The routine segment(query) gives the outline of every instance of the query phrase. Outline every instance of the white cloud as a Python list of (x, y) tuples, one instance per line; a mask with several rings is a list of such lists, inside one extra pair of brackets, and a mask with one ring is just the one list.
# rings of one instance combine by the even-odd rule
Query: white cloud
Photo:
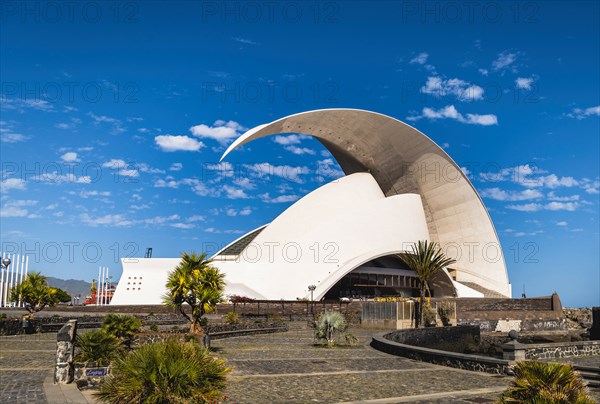
[(61, 157), (62, 160), (67, 163), (80, 162), (80, 161), (78, 158), (78, 154), (74, 152), (68, 152), (64, 154)]
[(195, 227), (195, 224), (183, 223), (177, 222), (179, 223), (174, 223), (170, 225), (172, 227), (182, 229), (191, 229)]
[(104, 168), (119, 169), (123, 169), (127, 168), (127, 164), (124, 160), (118, 159), (111, 159), (111, 160), (102, 164), (103, 169)]
[(197, 137), (213, 139), (223, 144), (229, 142), (230, 139), (239, 137), (242, 132), (247, 129), (235, 121), (230, 121), (216, 120), (212, 127), (204, 124), (197, 125), (190, 128), (192, 135)]
[(560, 221), (556, 223), (557, 226), (564, 227), (568, 226), (568, 222), (566, 221)]
[(232, 37), (232, 41), (233, 40), (240, 43), (248, 45), (258, 45), (258, 43), (252, 40), (246, 38), (238, 37)]
[(317, 153), (313, 150), (305, 147), (299, 147), (292, 145), (285, 147), (285, 149), (297, 155), (309, 154), (310, 155), (314, 155)]
[(452, 119), (462, 123), (480, 125), (484, 126), (497, 125), (498, 121), (496, 115), (490, 114), (483, 115), (473, 114), (467, 114), (466, 117), (459, 113), (453, 105), (449, 105), (436, 111), (436, 110), (427, 107), (423, 108), (421, 115), (407, 117), (406, 119), (410, 121), (416, 121), (420, 119), (425, 118), (432, 120), (441, 119)]
[(252, 213), (252, 209), (250, 207), (246, 207), (241, 210), (240, 210), (239, 214), (242, 216), (247, 216), (251, 214)]
[(140, 163), (136, 164), (136, 166), (139, 171), (144, 173), (157, 174), (164, 174), (165, 172), (166, 171), (156, 168), (154, 168), (144, 163)]
[(169, 171), (179, 171), (183, 168), (183, 164), (181, 163), (174, 163), (169, 167)]
[(584, 109), (578, 108), (574, 108), (572, 112), (566, 115), (569, 117), (574, 118), (581, 120), (588, 117), (595, 116), (600, 116), (600, 106), (596, 106), (592, 107), (589, 107)]
[(79, 196), (82, 198), (87, 198), (96, 196), (105, 197), (110, 196), (112, 192), (108, 191), (95, 191), (97, 190), (91, 191), (85, 191), (85, 190), (79, 192)]
[(135, 178), (139, 176), (139, 174), (138, 170), (132, 169), (123, 169), (118, 171), (118, 174), (124, 177), (126, 177)]
[(260, 195), (259, 196), (263, 202), (268, 203), (284, 203), (293, 202), (300, 198), (299, 197), (298, 195), (281, 195), (277, 197), (272, 198), (268, 192)]
[(198, 215), (192, 215), (194, 216), (190, 216), (187, 220), (189, 222), (194, 222), (203, 221), (205, 220), (204, 216)]
[(28, 210), (20, 207), (12, 206), (4, 206), (0, 207), (0, 217), (26, 217), (28, 214)]
[(268, 179), (274, 177), (279, 177), (292, 182), (303, 183), (304, 181), (301, 176), (309, 173), (311, 171), (305, 166), (274, 165), (268, 163), (258, 163), (254, 164), (245, 164), (244, 167), (249, 170), (249, 172), (257, 177)]
[(565, 196), (557, 196), (554, 191), (550, 191), (547, 196), (549, 200), (554, 201), (559, 201), (563, 202), (572, 201), (579, 201), (581, 196), (577, 195)]
[(133, 224), (133, 222), (126, 219), (123, 215), (119, 214), (112, 215), (110, 214), (102, 216), (97, 217), (93, 217), (86, 213), (80, 215), (80, 219), (83, 223), (88, 225), (92, 227), (104, 226), (111, 227), (124, 227)]
[(290, 134), (292, 135), (278, 135), (273, 138), (273, 141), (278, 144), (285, 145), (295, 145), (300, 144), (302, 140), (306, 139), (309, 136), (294, 134)]
[(478, 70), (480, 74), (482, 74), (484, 76), (488, 76), (489, 72), (488, 70), (483, 68), (479, 68)]
[(225, 213), (227, 214), (225, 215), (232, 217), (237, 216), (238, 212), (238, 211), (232, 208), (228, 208), (230, 209), (226, 209)]
[(155, 137), (155, 142), (162, 150), (167, 152), (184, 151), (197, 151), (203, 147), (205, 147), (203, 143), (197, 140), (187, 136), (160, 135)]
[(581, 205), (577, 202), (550, 202), (544, 205), (537, 203), (533, 203), (518, 205), (512, 205), (506, 206), (510, 209), (519, 211), (532, 212), (543, 210), (558, 211), (562, 210), (569, 211), (573, 211), (577, 210)]
[(7, 131), (3, 131), (1, 132), (0, 133), (0, 142), (5, 143), (18, 143), (23, 142), (29, 139), (29, 137), (21, 134), (8, 132)]
[(507, 51), (503, 51), (498, 55), (497, 59), (492, 62), (492, 69), (495, 71), (502, 70), (508, 67), (513, 64), (516, 60), (518, 56), (516, 53), (511, 53)]
[(228, 185), (224, 185), (223, 188), (224, 193), (225, 191), (225, 197), (229, 199), (246, 199), (250, 197), (245, 193), (246, 192), (242, 189), (233, 187)]
[(25, 190), (26, 186), (26, 184), (24, 180), (16, 178), (9, 178), (2, 180), (0, 183), (0, 190), (3, 194), (7, 191), (12, 189), (19, 190)]
[(446, 80), (444, 80), (439, 77), (428, 77), (425, 85), (421, 87), (420, 92), (427, 94), (431, 94), (437, 97), (443, 97), (451, 94), (461, 101), (466, 101), (483, 100), (484, 89), (479, 86), (471, 84), (463, 80), (457, 78)]
[(532, 212), (537, 211), (543, 208), (543, 205), (542, 205), (538, 203), (528, 203), (530, 204), (514, 205), (508, 205), (507, 208), (514, 210), (528, 212)]
[(480, 173), (480, 178), (484, 181), (492, 182), (507, 181), (511, 181), (529, 188), (535, 188), (544, 187), (552, 189), (560, 187), (572, 187), (580, 184), (574, 177), (564, 176), (560, 177), (555, 174), (541, 175), (548, 172), (528, 164), (513, 167), (505, 168), (493, 173)]
[(91, 112), (86, 115), (91, 117), (95, 125), (102, 123), (109, 123), (112, 127), (111, 134), (116, 135), (120, 134), (125, 132), (127, 130), (122, 126), (122, 122), (118, 119), (110, 117), (103, 115), (97, 115)]
[(525, 78), (519, 77), (515, 80), (515, 84), (517, 88), (522, 89), (531, 90), (534, 79), (530, 77), (531, 78)]
[(528, 189), (521, 191), (510, 191), (502, 190), (496, 187), (497, 188), (493, 188), (485, 189), (481, 191), (481, 196), (496, 200), (503, 201), (521, 201), (525, 200), (538, 199), (543, 197), (543, 195), (540, 191), (536, 190)]
[(429, 55), (427, 53), (423, 52), (418, 55), (415, 58), (411, 59), (409, 63), (413, 64), (417, 64), (424, 65), (427, 61)]

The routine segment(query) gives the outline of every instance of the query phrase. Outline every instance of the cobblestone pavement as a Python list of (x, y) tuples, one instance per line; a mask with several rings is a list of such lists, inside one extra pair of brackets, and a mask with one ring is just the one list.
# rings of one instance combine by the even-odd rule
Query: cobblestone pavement
[(217, 349), (218, 355), (228, 360), (228, 364), (236, 369), (229, 376), (227, 393), (232, 403), (314, 403), (371, 402), (383, 403), (420, 402), (456, 403), (493, 402), (510, 383), (510, 378), (460, 370), (419, 362), (382, 353), (369, 347), (371, 331), (356, 329), (352, 331), (360, 340), (356, 347), (330, 349), (314, 346), (311, 330), (305, 329), (275, 334), (239, 337), (213, 341), (212, 346)]
[(0, 336), (0, 403), (46, 403), (43, 388), (43, 382), (45, 378), (52, 370), (55, 360), (56, 334), (43, 334), (12, 336)]

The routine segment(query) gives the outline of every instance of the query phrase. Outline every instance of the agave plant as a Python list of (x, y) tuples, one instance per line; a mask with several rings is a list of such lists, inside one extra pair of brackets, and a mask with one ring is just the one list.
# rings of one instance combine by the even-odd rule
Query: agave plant
[(329, 311), (322, 314), (314, 324), (315, 332), (315, 337), (319, 340), (326, 340), (328, 347), (332, 347), (335, 343), (336, 339), (340, 338), (344, 338), (347, 343), (351, 344), (356, 342), (358, 338), (347, 332), (348, 325), (344, 317), (341, 313), (334, 311)]
[(204, 403), (207, 397), (219, 397), (226, 385), (225, 375), (232, 369), (226, 367), (224, 361), (210, 356), (208, 350), (193, 342), (182, 343), (175, 340), (144, 345), (116, 361), (110, 375), (97, 394), (101, 402), (117, 404), (124, 403)]
[(78, 336), (75, 344), (78, 349), (78, 353), (75, 358), (78, 362), (94, 362), (101, 366), (106, 366), (121, 353), (121, 346), (120, 342), (115, 336), (110, 334), (103, 330), (98, 330), (85, 333)]
[(515, 364), (515, 379), (512, 385), (502, 395), (499, 401), (500, 404), (511, 403), (560, 404), (592, 404), (596, 402), (587, 394), (586, 384), (580, 374), (574, 370), (570, 364), (552, 363), (547, 363), (536, 361), (522, 361)]

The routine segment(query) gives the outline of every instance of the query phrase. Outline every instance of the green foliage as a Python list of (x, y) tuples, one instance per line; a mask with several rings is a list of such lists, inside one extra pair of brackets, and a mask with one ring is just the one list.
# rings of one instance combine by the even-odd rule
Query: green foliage
[(79, 351), (74, 360), (81, 362), (95, 362), (100, 366), (106, 366), (114, 359), (118, 356), (121, 351), (121, 346), (120, 342), (115, 336), (108, 333), (104, 330), (98, 330), (85, 333), (78, 336), (75, 344)]
[(70, 303), (72, 300), (71, 296), (66, 292), (63, 290), (59, 288), (55, 288), (56, 290), (56, 298), (58, 302), (63, 303)]
[[(411, 252), (404, 252), (397, 255), (409, 268), (415, 272), (420, 284), (420, 291), (421, 303), (427, 298), (431, 297), (431, 293), (429, 284), (433, 276), (444, 268), (455, 263), (455, 260), (445, 256), (437, 243), (426, 241), (419, 241), (411, 246)], [(424, 310), (421, 310), (419, 324), (424, 324)]]
[[(224, 288), (224, 274), (221, 274), (217, 268), (211, 266), (211, 261), (207, 259), (205, 254), (183, 253), (179, 265), (169, 274), (166, 286), (167, 292), (163, 297), (164, 306), (178, 309), (183, 316), (190, 321), (190, 333), (203, 334), (203, 328), (199, 321), (205, 313), (215, 311), (217, 303), (224, 302), (223, 294)], [(191, 310), (191, 315), (187, 315), (184, 308), (187, 302)]]
[(114, 404), (125, 403), (205, 403), (207, 397), (220, 397), (226, 385), (225, 375), (232, 369), (226, 367), (224, 361), (211, 357), (208, 350), (193, 342), (181, 343), (174, 340), (145, 345), (133, 351), (115, 362), (110, 375), (97, 394), (101, 402)]
[(315, 333), (315, 338), (326, 341), (328, 347), (332, 347), (335, 343), (336, 339), (343, 338), (347, 344), (353, 344), (357, 342), (357, 338), (351, 334), (347, 332), (348, 325), (343, 315), (336, 311), (329, 311), (322, 314), (314, 323)]
[(149, 330), (154, 332), (158, 331), (158, 326), (156, 324), (152, 324), (149, 326)]
[(57, 289), (48, 286), (47, 281), (47, 277), (43, 276), (38, 272), (32, 272), (27, 275), (23, 282), (11, 289), (10, 294), (10, 301), (16, 303), (20, 301), (24, 303), (26, 309), (33, 315), (33, 314), (42, 310), (47, 306), (53, 306), (59, 301), (57, 295)]
[(233, 311), (228, 311), (223, 317), (224, 322), (227, 324), (239, 324), (240, 320), (240, 318), (239, 314)]
[(581, 375), (573, 369), (570, 364), (552, 363), (547, 363), (535, 361), (523, 361), (517, 363), (514, 370), (515, 374), (515, 379), (512, 384), (502, 395), (499, 401), (500, 404), (511, 403), (556, 404), (591, 404), (596, 402), (587, 394), (587, 387)]
[(128, 347), (130, 347), (132, 339), (135, 333), (139, 332), (142, 325), (141, 320), (133, 316), (121, 314), (108, 314), (105, 318), (103, 324), (103, 330), (121, 340)]
[(440, 302), (437, 306), (437, 311), (444, 326), (450, 325), (450, 323), (451, 319), (454, 314), (455, 310), (454, 306), (451, 302), (445, 301), (444, 302)]

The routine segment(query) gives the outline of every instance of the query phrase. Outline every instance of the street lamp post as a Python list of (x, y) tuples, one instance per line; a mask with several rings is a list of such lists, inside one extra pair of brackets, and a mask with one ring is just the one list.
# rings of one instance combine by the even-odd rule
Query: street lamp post
[(316, 288), (316, 286), (314, 285), (309, 285), (308, 288), (311, 293), (311, 313), (314, 313), (313, 293)]
[(8, 286), (6, 289), (4, 285), (8, 283), (8, 268), (11, 263), (12, 262), (10, 258), (6, 257), (0, 262), (1, 267), (5, 269), (5, 273), (4, 273), (2, 278), (2, 282), (0, 286), (2, 289), (0, 292), (0, 307), (5, 307), (8, 299), (7, 298), (7, 294), (9, 293)]

